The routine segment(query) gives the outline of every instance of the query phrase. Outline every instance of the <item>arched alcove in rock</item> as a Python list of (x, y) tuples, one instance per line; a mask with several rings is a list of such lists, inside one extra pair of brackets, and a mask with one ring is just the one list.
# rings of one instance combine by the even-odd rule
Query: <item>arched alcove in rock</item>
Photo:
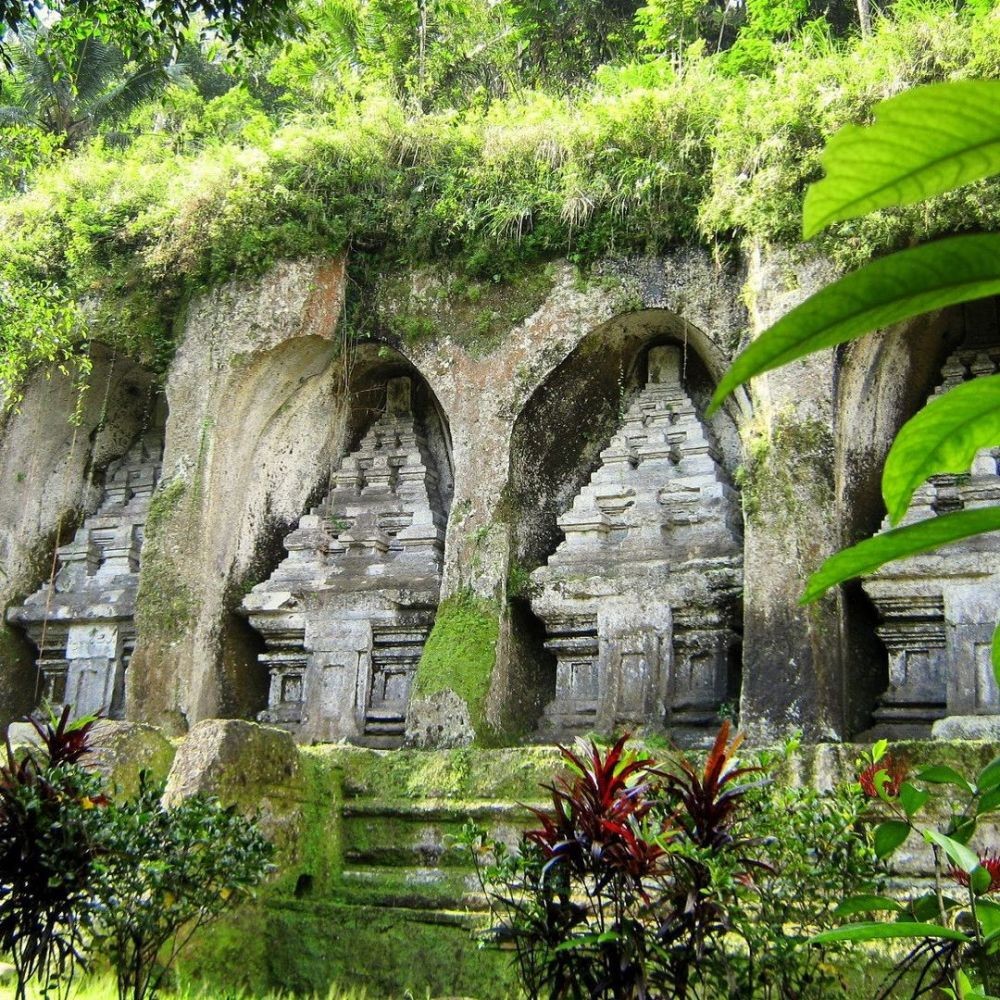
[[(871, 724), (864, 736), (927, 737), (936, 722), (950, 715), (988, 715), (998, 712), (995, 685), (991, 685), (988, 648), (1000, 592), (1000, 557), (989, 537), (951, 546), (928, 555), (891, 563), (870, 577), (844, 587), (846, 701), (855, 732)], [(995, 373), (1000, 362), (1000, 326), (995, 298), (930, 315), (855, 344), (845, 355), (839, 385), (837, 438), (839, 498), (845, 521), (845, 545), (888, 528), (880, 488), (883, 463), (896, 431), (935, 395), (968, 379)], [(996, 501), (1000, 494), (996, 456), (983, 453), (970, 476), (937, 476), (917, 492), (903, 523)]]
[(243, 598), (243, 611), (267, 645), (258, 659), (269, 675), (268, 703), (262, 719), (286, 727), (304, 741), (349, 740), (374, 747), (394, 747), (402, 743), (411, 684), (440, 599), (445, 530), (454, 490), (449, 426), (437, 398), (415, 367), (396, 352), (384, 347), (360, 351), (348, 370), (349, 397), (343, 447), (334, 462), (327, 491), (282, 541), (288, 554), (265, 580)]
[(581, 732), (640, 726), (664, 730), (683, 742), (701, 742), (717, 720), (719, 707), (738, 698), (742, 531), (739, 503), (731, 481), (741, 455), (734, 402), (707, 421), (702, 416), (723, 363), (721, 353), (708, 337), (666, 310), (646, 310), (617, 318), (589, 334), (528, 400), (515, 422), (506, 506), (517, 564), (512, 577), (526, 582), (520, 609), (542, 623), (544, 650), (534, 649), (535, 676), (547, 702), (539, 732), (548, 739)]
[(0, 545), (0, 612), (0, 727), (34, 709), (43, 696), (55, 704), (70, 703), (81, 713), (122, 714), (122, 680), (134, 639), (134, 607), (138, 562), (149, 498), (158, 475), (162, 443), (162, 402), (157, 404), (153, 376), (139, 365), (96, 342), (90, 348), (92, 366), (83, 393), (70, 372), (39, 370), (28, 379), (20, 407), (0, 417)]

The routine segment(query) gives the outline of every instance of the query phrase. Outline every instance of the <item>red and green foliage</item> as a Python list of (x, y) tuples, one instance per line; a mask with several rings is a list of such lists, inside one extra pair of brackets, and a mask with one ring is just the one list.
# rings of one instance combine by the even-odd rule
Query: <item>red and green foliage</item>
[(68, 709), (58, 718), (35, 724), (41, 745), (16, 755), (7, 740), (6, 762), (0, 769), (0, 953), (9, 953), (16, 970), (18, 998), (24, 998), (27, 981), (35, 976), (46, 985), (68, 980), (86, 948), (88, 911), (95, 883), (95, 861), (101, 851), (94, 815), (106, 802), (100, 791), (100, 778), (77, 765), (88, 749), (88, 736), (95, 720), (90, 718), (70, 722)]
[[(972, 781), (946, 764), (925, 768), (909, 777), (904, 766), (887, 753), (887, 743), (881, 740), (863, 760), (858, 785), (880, 810), (874, 832), (875, 853), (886, 862), (910, 839), (921, 839), (932, 849), (935, 869), (935, 890), (902, 901), (867, 892), (846, 897), (838, 908), (838, 917), (866, 917), (814, 936), (813, 943), (899, 939), (913, 941), (913, 948), (902, 958), (878, 995), (878, 1000), (889, 1000), (907, 975), (912, 980), (912, 998), (943, 994), (977, 1000), (986, 1000), (1000, 992), (1000, 901), (988, 898), (1000, 891), (1000, 857), (995, 849), (971, 849), (980, 819), (1000, 813), (1000, 756), (991, 762)], [(889, 914), (889, 920), (871, 920), (873, 913)], [(955, 892), (946, 885), (946, 877), (963, 891)]]
[[(540, 825), (525, 833), (517, 851), (487, 839), (486, 831), (470, 823), (463, 834), (497, 923), (492, 935), (514, 946), (523, 987), (531, 997), (573, 998), (814, 997), (838, 997), (839, 983), (821, 971), (822, 954), (798, 947), (807, 935), (788, 933), (787, 920), (828, 927), (829, 915), (845, 888), (873, 875), (871, 851), (855, 826), (864, 798), (774, 788), (766, 773), (781, 761), (766, 755), (742, 765), (736, 757), (742, 738), (732, 739), (726, 722), (702, 763), (676, 752), (659, 762), (623, 738), (606, 750), (591, 742), (577, 751), (562, 749), (568, 772), (546, 787), (552, 807), (531, 810)], [(815, 875), (816, 893), (807, 899), (802, 885)], [(787, 841), (773, 836), (783, 824), (795, 836)]]
[(15, 966), (17, 999), (24, 999), (29, 981), (35, 980), (45, 995), (54, 988), (68, 988), (74, 972), (95, 952), (104, 951), (116, 972), (119, 997), (140, 1000), (154, 995), (179, 950), (200, 927), (240, 901), (268, 870), (271, 847), (253, 823), (206, 796), (193, 796), (170, 808), (163, 804), (160, 789), (144, 781), (135, 799), (110, 798), (104, 794), (102, 777), (85, 766), (95, 718), (71, 721), (67, 708), (59, 718), (35, 724), (39, 743), (15, 754), (8, 740), (6, 764), (0, 768), (0, 954), (9, 953)]

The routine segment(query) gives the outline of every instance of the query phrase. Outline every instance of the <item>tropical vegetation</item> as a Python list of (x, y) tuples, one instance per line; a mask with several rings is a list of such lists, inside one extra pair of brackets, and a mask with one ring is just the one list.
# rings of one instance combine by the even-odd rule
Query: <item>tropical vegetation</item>
[[(740, 255), (761, 244), (797, 246), (802, 191), (819, 174), (822, 145), (842, 124), (866, 120), (879, 99), (929, 80), (997, 77), (1000, 66), (1000, 22), (990, 5), (904, 0), (886, 8), (864, 33), (853, 3), (812, 8), (802, 0), (773, 4), (544, 2), (491, 4), (478, 0), (409, 4), (392, 0), (315, 2), (297, 7), (298, 29), (283, 41), (227, 55), (219, 40), (190, 31), (181, 44), (156, 50), (175, 60), (174, 81), (124, 119), (90, 114), (74, 149), (32, 109), (26, 68), (6, 74), (3, 101), (23, 109), (0, 129), (0, 182), (8, 195), (0, 205), (0, 385), (11, 402), (28, 367), (43, 359), (77, 363), (95, 336), (162, 370), (172, 352), (174, 323), (192, 293), (233, 276), (258, 274), (276, 259), (348, 252), (355, 263), (354, 297), (366, 294), (366, 275), (409, 264), (436, 264), (500, 285), (540, 261), (564, 256), (585, 270), (597, 256), (652, 251), (696, 241), (720, 256)], [(834, 226), (815, 246), (845, 266), (932, 235), (994, 227), (997, 201), (990, 180), (922, 206), (889, 210)], [(125, 52), (101, 94), (110, 94), (140, 73), (145, 61)], [(78, 108), (89, 101), (86, 90), (69, 90)], [(28, 36), (8, 42), (15, 55)]]

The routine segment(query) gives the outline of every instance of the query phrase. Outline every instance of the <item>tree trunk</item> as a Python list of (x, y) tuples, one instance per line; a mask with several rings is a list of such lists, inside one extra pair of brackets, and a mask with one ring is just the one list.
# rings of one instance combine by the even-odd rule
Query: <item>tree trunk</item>
[(867, 36), (871, 34), (872, 27), (871, 20), (871, 9), (870, 0), (856, 0), (861, 31), (863, 36)]

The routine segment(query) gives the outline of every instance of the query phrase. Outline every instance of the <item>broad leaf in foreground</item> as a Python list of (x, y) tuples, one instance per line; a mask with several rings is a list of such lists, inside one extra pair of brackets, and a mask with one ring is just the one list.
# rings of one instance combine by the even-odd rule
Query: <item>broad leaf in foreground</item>
[(932, 475), (966, 472), (979, 449), (1000, 445), (1000, 374), (976, 378), (957, 386), (932, 401), (905, 424), (898, 434), (887, 457), (882, 477), (882, 490), (891, 523), (897, 523), (905, 514), (914, 491)]
[(777, 321), (737, 357), (717, 387), (708, 412), (713, 413), (729, 393), (750, 378), (819, 350), (844, 343), (868, 332), (940, 308), (1000, 293), (1000, 234), (979, 234), (955, 237), (908, 249), (877, 260), (825, 287)]
[(852, 916), (861, 913), (880, 911), (888, 911), (898, 913), (903, 911), (903, 906), (897, 901), (884, 896), (867, 894), (845, 898), (834, 910), (833, 916), (838, 917)]
[(823, 944), (844, 941), (861, 941), (900, 938), (934, 938), (958, 941), (964, 943), (971, 943), (972, 939), (960, 931), (948, 927), (922, 922), (894, 922), (890, 923), (872, 922), (865, 922), (847, 925), (822, 932), (810, 938), (807, 943)]
[(922, 553), (977, 534), (1000, 529), (1000, 506), (960, 511), (929, 518), (910, 525), (877, 535), (830, 557), (809, 579), (800, 603), (808, 603), (817, 599), (831, 587), (853, 578), (873, 571), (889, 561)]
[(907, 205), (1000, 172), (1000, 81), (960, 81), (916, 87), (875, 106), (875, 122), (871, 127), (846, 126), (828, 141), (822, 161), (827, 177), (809, 187), (804, 204), (803, 231), (806, 240), (833, 222), (854, 218), (888, 206)]

